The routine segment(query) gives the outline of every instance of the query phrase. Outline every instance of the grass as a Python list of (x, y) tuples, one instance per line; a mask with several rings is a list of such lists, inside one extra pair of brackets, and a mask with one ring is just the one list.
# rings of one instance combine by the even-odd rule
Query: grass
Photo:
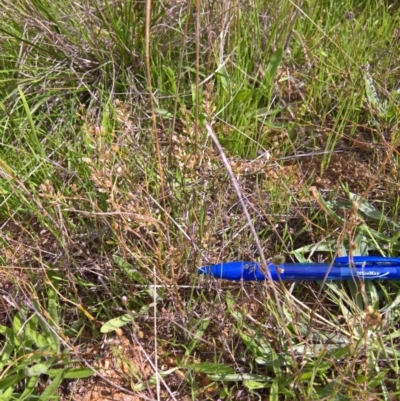
[[(0, 121), (1, 127), (0, 168), (0, 292), (0, 400), (72, 400), (79, 396), (106, 400), (111, 392), (120, 399), (197, 400), (393, 400), (399, 398), (399, 285), (395, 282), (368, 282), (228, 283), (197, 276), (197, 267), (226, 260), (252, 260), (284, 258), (288, 261), (326, 261), (337, 255), (399, 254), (399, 137), (398, 6), (385, 1), (290, 1), (152, 2), (122, 2), (58, 2), (30, 0), (3, 0), (0, 22)], [(228, 165), (238, 182), (236, 189)]]

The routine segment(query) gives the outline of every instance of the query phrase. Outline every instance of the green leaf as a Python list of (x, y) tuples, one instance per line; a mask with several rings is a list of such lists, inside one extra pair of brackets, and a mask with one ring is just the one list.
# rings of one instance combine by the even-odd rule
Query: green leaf
[(343, 347), (336, 350), (333, 354), (334, 358), (337, 360), (339, 360), (345, 356), (347, 356), (349, 353), (349, 348), (351, 348), (347, 345)]
[(377, 374), (368, 382), (368, 386), (369, 388), (373, 388), (381, 384), (384, 380), (386, 376), (389, 371), (389, 369), (382, 369), (381, 371), (377, 372)]
[(257, 341), (255, 336), (253, 335), (250, 336), (246, 334), (241, 332), (242, 333), (239, 333), (241, 338), (247, 347), (254, 357), (260, 357), (265, 361), (271, 361), (273, 360), (273, 356), (272, 351), (270, 348), (266, 348)]
[(173, 114), (167, 110), (165, 109), (159, 108), (155, 108), (155, 113), (161, 116), (166, 119), (171, 119), (173, 118)]
[(385, 215), (365, 200), (362, 199), (362, 197), (352, 193), (350, 193), (350, 199), (359, 203), (359, 211), (369, 218), (376, 221), (383, 221), (392, 223), (395, 227), (399, 228), (400, 226), (394, 222), (389, 221)]
[[(357, 227), (357, 233), (362, 232), (366, 234), (374, 241), (379, 241), (385, 243), (390, 243), (392, 238), (375, 230), (369, 227), (364, 223)], [(377, 243), (375, 243), (376, 247), (380, 250), (380, 249)]]
[(343, 386), (342, 383), (338, 383), (338, 380), (332, 380), (331, 382), (322, 389), (320, 389), (316, 388), (315, 390), (319, 396), (318, 400), (319, 399), (325, 398), (330, 400), (328, 401), (347, 401), (354, 400), (354, 398), (349, 398), (343, 395), (339, 394), (338, 393)]
[(308, 371), (306, 372), (305, 372), (300, 375), (300, 379), (303, 381), (309, 381), (315, 374), (315, 372), (313, 371)]
[(200, 326), (194, 335), (193, 339), (190, 341), (186, 349), (185, 355), (188, 356), (196, 346), (199, 340), (203, 337), (204, 333), (208, 326), (210, 322), (210, 320), (209, 319), (205, 319), (200, 321)]
[(163, 65), (163, 70), (167, 76), (170, 84), (171, 84), (172, 88), (172, 93), (175, 95), (177, 92), (177, 88), (176, 84), (177, 80), (176, 74), (169, 66)]
[(318, 200), (319, 202), (322, 206), (325, 212), (341, 227), (345, 225), (345, 223), (344, 219), (337, 214), (337, 213), (332, 210), (332, 205), (329, 201), (325, 201), (318, 191), (315, 195), (318, 195)]
[(230, 312), (232, 311), (235, 304), (235, 302), (231, 292), (227, 290), (225, 300), (226, 300), (227, 306)]
[(267, 382), (261, 382), (250, 380), (245, 380), (243, 383), (244, 386), (251, 390), (256, 390), (271, 387), (271, 384)]
[[(40, 321), (40, 326), (45, 334), (47, 339), (47, 343), (50, 351), (56, 354), (60, 352), (60, 344), (59, 339), (56, 333), (51, 329), (58, 329), (59, 321), (59, 315), (58, 310), (59, 306), (58, 299), (58, 295), (55, 289), (50, 284), (47, 288), (48, 304), (47, 308), (50, 318), (48, 322)], [(57, 280), (51, 280), (55, 282), (52, 284), (57, 286)], [(49, 276), (52, 278), (52, 274), (55, 272), (50, 272)]]
[(4, 378), (1, 380), (0, 381), (0, 390), (9, 389), (7, 388), (12, 387), (25, 377), (24, 372), (22, 371), (20, 371), (15, 374), (9, 375)]
[(64, 380), (65, 379), (80, 379), (90, 377), (95, 374), (91, 369), (87, 368), (61, 368), (57, 369), (49, 369), (47, 373), (50, 377), (55, 377), (61, 373), (63, 373)]
[(13, 320), (12, 329), (16, 336), (21, 336), (22, 332), (23, 325), (24, 323), (24, 319), (22, 318), (20, 313), (17, 313), (14, 318)]
[(102, 326), (100, 330), (103, 333), (108, 333), (117, 329), (124, 326), (129, 323), (133, 324), (131, 315), (129, 314), (125, 314), (123, 315), (118, 317), (110, 320), (104, 324)]
[(40, 143), (37, 136), (36, 129), (33, 119), (31, 110), (30, 109), (26, 98), (20, 86), (18, 86), (18, 91), (24, 107), (27, 119), (29, 123), (31, 129), (30, 134), (25, 136), (27, 144), (31, 150), (33, 158), (38, 156), (36, 155), (44, 156), (43, 152), (43, 148)]
[(2, 353), (0, 359), (0, 371), (2, 371), (5, 365), (7, 365), (9, 362), (11, 354), (14, 350), (15, 346), (15, 344), (9, 341), (8, 340), (4, 348), (2, 349)]
[(25, 345), (25, 339), (27, 338), (32, 339), (35, 345), (40, 349), (47, 349), (49, 345), (48, 341), (48, 337), (43, 335), (38, 332), (38, 320), (37, 316), (33, 316), (27, 323), (26, 326), (24, 343)]
[[(302, 263), (306, 263), (307, 262), (307, 258), (303, 256), (304, 254), (309, 252), (305, 249), (304, 248), (306, 247), (302, 247), (298, 249), (292, 251), (291, 254), (293, 254), (298, 261), (298, 262)], [(310, 245), (306, 246), (310, 248)]]
[(392, 237), (390, 238), (389, 245), (389, 252), (392, 253), (393, 249), (393, 247), (395, 247), (399, 245), (400, 231), (394, 233)]
[(9, 360), (11, 355), (15, 348), (15, 338), (14, 334), (11, 329), (4, 326), (0, 326), (0, 333), (2, 333), (2, 328), (3, 330), (4, 328), (3, 334), (5, 331), (6, 335), (6, 341), (5, 345), (2, 349), (2, 352), (0, 356), (0, 372), (2, 371), (5, 365), (9, 363)]
[(113, 255), (113, 259), (117, 266), (127, 274), (127, 276), (136, 281), (143, 284), (148, 284), (148, 282), (145, 278), (144, 279), (142, 274), (137, 271), (130, 263), (126, 262), (123, 258), (116, 255)]
[(224, 66), (220, 66), (215, 73), (215, 75), (218, 80), (222, 85), (222, 87), (227, 93), (229, 89), (229, 85), (228, 82), (230, 78), (229, 79), (229, 75), (225, 67)]
[(218, 363), (208, 362), (204, 362), (206, 363), (193, 364), (187, 365), (187, 368), (194, 370), (194, 371), (209, 374), (213, 374), (226, 375), (235, 373), (235, 369), (233, 367), (225, 365)]
[(381, 309), (380, 313), (386, 313), (396, 308), (400, 305), (400, 292), (398, 292), (394, 300), (388, 305)]
[(57, 291), (58, 284), (60, 279), (59, 278), (54, 271), (49, 271), (48, 276), (51, 281), (51, 285), (47, 286), (48, 308), (48, 312), (51, 318), (58, 327), (59, 321), (59, 315), (58, 311), (59, 307), (59, 303)]
[(13, 387), (9, 387), (3, 392), (5, 393), (0, 394), (0, 401), (7, 401), (12, 400), (12, 397), (11, 397), (14, 390), (14, 388)]
[(251, 89), (240, 89), (236, 94), (234, 98), (234, 101), (239, 103), (248, 99), (251, 97), (252, 91)]
[(276, 378), (273, 383), (271, 387), (270, 394), (270, 401), (278, 401), (279, 399), (279, 384), (277, 378)]
[(38, 382), (39, 378), (38, 376), (33, 376), (35, 377), (29, 377), (29, 379), (25, 380), (25, 387), (23, 392), (20, 396), (21, 401), (22, 400), (29, 399), (29, 397), (34, 391)]
[(64, 371), (61, 371), (52, 381), (46, 388), (40, 396), (38, 401), (46, 401), (56, 397), (58, 398), (58, 396), (57, 391), (59, 386), (64, 378)]
[[(327, 252), (333, 255), (336, 248), (337, 250), (337, 245), (336, 241), (324, 241), (314, 244), (306, 245), (295, 250), (291, 252), (296, 258), (300, 263), (305, 263), (309, 261), (302, 255), (317, 252)], [(341, 244), (341, 248), (339, 252), (340, 255), (346, 255), (346, 249), (344, 245), (345, 244)]]
[(47, 364), (41, 363), (39, 363), (32, 366), (28, 367), (25, 368), (25, 372), (28, 377), (31, 377), (38, 376), (42, 374), (47, 374), (49, 366), (48, 368)]
[(356, 202), (358, 203), (358, 210), (365, 216), (372, 220), (380, 222), (384, 222), (392, 226), (397, 229), (400, 229), (400, 224), (397, 223), (391, 220), (380, 211), (360, 196), (356, 194), (349, 192), (348, 195), (351, 201), (352, 202), (346, 201), (328, 201), (325, 203), (331, 207), (337, 207), (341, 208), (350, 209), (353, 207), (353, 203)]
[(366, 238), (364, 234), (360, 233), (358, 233), (353, 241), (355, 246), (353, 250), (353, 255), (363, 256), (364, 255), (368, 255), (368, 243)]
[(212, 375), (211, 374), (210, 379), (216, 381), (247, 381), (249, 380), (263, 382), (267, 380), (268, 380), (268, 378), (264, 376), (255, 374), (251, 374), (247, 373), (240, 374), (234, 373), (236, 374), (230, 374), (222, 375), (224, 374), (219, 375), (219, 374)]
[(91, 369), (87, 368), (66, 368), (64, 372), (64, 378), (67, 379), (81, 379), (93, 376), (95, 374)]
[(49, 369), (47, 373), (50, 377), (55, 377), (61, 373), (63, 373), (65, 379), (81, 379), (85, 378), (90, 377), (96, 373), (91, 370), (91, 369), (83, 367), (79, 367), (81, 368), (65, 368), (53, 369)]
[[(132, 387), (132, 390), (136, 392), (144, 390), (150, 386), (154, 386), (157, 382), (157, 378), (156, 375), (152, 375), (146, 382), (142, 382), (138, 383)], [(159, 372), (160, 376), (164, 378), (165, 377), (169, 375), (179, 369), (180, 368), (175, 367), (170, 369), (166, 371)]]
[(1, 325), (0, 326), (0, 334), (11, 335), (14, 333), (12, 331), (11, 328)]
[(282, 60), (283, 54), (283, 47), (279, 47), (272, 56), (267, 66), (266, 70), (265, 75), (269, 77), (269, 80), (273, 80), (272, 79), (275, 75), (280, 64)]
[(373, 79), (369, 71), (369, 65), (368, 62), (364, 71), (364, 76), (365, 86), (367, 98), (371, 105), (375, 106), (378, 111), (380, 112), (380, 116), (383, 117), (385, 116), (386, 104), (388, 103), (384, 102), (381, 102), (378, 96), (374, 83)]

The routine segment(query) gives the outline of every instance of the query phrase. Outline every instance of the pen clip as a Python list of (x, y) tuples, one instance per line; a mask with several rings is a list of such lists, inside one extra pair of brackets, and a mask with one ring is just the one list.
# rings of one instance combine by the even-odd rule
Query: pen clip
[(400, 258), (385, 257), (377, 256), (355, 256), (353, 257), (346, 256), (340, 257), (335, 258), (334, 263), (335, 265), (339, 264), (344, 264), (349, 265), (347, 264), (353, 263), (356, 265), (364, 264), (367, 265), (396, 266), (400, 266)]

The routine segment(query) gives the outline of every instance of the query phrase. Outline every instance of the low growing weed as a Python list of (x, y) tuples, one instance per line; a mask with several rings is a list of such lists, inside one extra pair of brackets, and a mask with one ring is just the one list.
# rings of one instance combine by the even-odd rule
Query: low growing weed
[(49, 400), (58, 399), (58, 389), (62, 381), (66, 379), (81, 379), (93, 375), (95, 371), (83, 366), (72, 357), (70, 350), (65, 345), (65, 339), (60, 324), (60, 304), (55, 286), (58, 279), (57, 275), (49, 273), (53, 280), (46, 288), (47, 304), (42, 306), (39, 302), (39, 298), (33, 285), (26, 283), (26, 289), (29, 293), (30, 300), (26, 297), (21, 305), (17, 299), (7, 299), (11, 308), (19, 310), (13, 317), (11, 327), (0, 325), (0, 331), (3, 338), (2, 345), (2, 353), (0, 363), (2, 373), (0, 379), (0, 400)]

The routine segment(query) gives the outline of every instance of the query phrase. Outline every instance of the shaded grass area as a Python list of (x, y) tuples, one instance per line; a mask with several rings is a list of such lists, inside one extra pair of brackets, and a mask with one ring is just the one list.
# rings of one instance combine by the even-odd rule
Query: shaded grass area
[[(398, 398), (399, 285), (395, 282), (301, 283), (225, 283), (197, 276), (197, 267), (226, 260), (259, 260), (260, 255), (227, 170), (204, 125), (211, 123), (234, 172), (266, 258), (284, 257), (288, 261), (327, 261), (336, 255), (397, 254), (399, 250), (399, 135), (398, 8), (385, 2), (253, 2), (227, 1), (194, 3), (185, 1), (153, 3), (150, 15), (143, 2), (50, 2), (5, 0), (0, 14), (1, 78), (0, 215), (1, 219), (0, 396), (4, 399), (112, 399), (130, 400), (149, 399), (389, 400)], [(151, 29), (146, 35), (146, 16)]]

